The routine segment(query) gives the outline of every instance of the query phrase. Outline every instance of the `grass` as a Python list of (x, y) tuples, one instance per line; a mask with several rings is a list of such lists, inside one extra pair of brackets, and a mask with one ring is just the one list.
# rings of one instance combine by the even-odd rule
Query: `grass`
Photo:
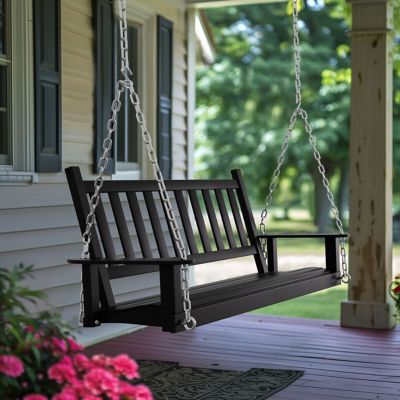
[(340, 303), (346, 299), (347, 295), (347, 286), (343, 285), (341, 286), (335, 287), (287, 301), (271, 306), (255, 310), (254, 313), (259, 314), (294, 317), (305, 318), (312, 318), (330, 320), (340, 320)]

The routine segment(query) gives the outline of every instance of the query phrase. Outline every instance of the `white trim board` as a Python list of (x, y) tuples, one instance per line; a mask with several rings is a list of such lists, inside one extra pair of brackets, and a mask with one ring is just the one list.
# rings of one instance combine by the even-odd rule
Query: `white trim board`
[(145, 326), (116, 323), (108, 323), (98, 327), (90, 328), (77, 328), (77, 330), (72, 332), (75, 337), (77, 342), (81, 345), (85, 347), (93, 346), (98, 343), (113, 339), (114, 338), (134, 332), (145, 328)]

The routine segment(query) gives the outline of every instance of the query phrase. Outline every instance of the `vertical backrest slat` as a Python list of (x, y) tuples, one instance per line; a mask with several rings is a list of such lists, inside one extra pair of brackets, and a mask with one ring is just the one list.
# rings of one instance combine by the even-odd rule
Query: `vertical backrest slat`
[(97, 225), (101, 238), (101, 239), (106, 256), (110, 258), (116, 258), (116, 254), (109, 226), (103, 204), (101, 197), (95, 212)]
[(218, 250), (224, 250), (224, 245), (216, 215), (210, 194), (210, 190), (204, 189), (202, 191), (203, 198), (206, 206), (206, 209), (211, 226), (211, 228), (217, 247)]
[(117, 227), (123, 250), (126, 258), (131, 259), (135, 258), (134, 252), (130, 238), (128, 227), (126, 221), (126, 219), (118, 192), (110, 192), (109, 196)]
[[(86, 226), (86, 218), (89, 212), (89, 205), (85, 190), (85, 188), (81, 173), (79, 167), (70, 167), (65, 169), (65, 171), (68, 183), (73, 201), (79, 224), (81, 233), (85, 232)], [(94, 229), (91, 233), (90, 253), (92, 258), (101, 258), (103, 257), (97, 233)]]
[(238, 185), (237, 193), (239, 202), (241, 208), (245, 223), (249, 240), (252, 246), (254, 246), (256, 250), (256, 254), (254, 256), (257, 267), (258, 272), (260, 275), (268, 272), (268, 269), (261, 245), (260, 241), (257, 237), (257, 230), (252, 210), (250, 204), (248, 196), (246, 190), (243, 178), (241, 174), (240, 170), (236, 169), (231, 171), (232, 177), (237, 181)]
[(201, 241), (205, 252), (212, 252), (211, 246), (207, 232), (206, 226), (202, 214), (201, 209), (197, 195), (195, 190), (189, 190), (189, 195), (196, 222), (200, 235)]
[(199, 253), (193, 232), (193, 228), (192, 227), (187, 209), (187, 207), (182, 191), (177, 191), (174, 192), (179, 212), (186, 237), (189, 248), (191, 254), (197, 254)]
[[(85, 312), (88, 311), (87, 315), (91, 318), (93, 317), (89, 310), (94, 311), (98, 308), (99, 300), (103, 303), (111, 306), (115, 303), (106, 266), (107, 265), (99, 265), (91, 269), (83, 268), (83, 283), (88, 292), (85, 292), (89, 302), (85, 301)], [(70, 167), (65, 170), (80, 228), (82, 233), (86, 230), (86, 218), (89, 212), (89, 204), (79, 167)], [(91, 236), (90, 251), (91, 259), (102, 258), (103, 256), (96, 230), (92, 228)], [(94, 320), (84, 321), (85, 326), (95, 326)], [(110, 253), (107, 257), (112, 256), (113, 252), (109, 249)], [(108, 243), (112, 244), (112, 240)]]
[(236, 248), (237, 246), (235, 239), (228, 212), (226, 207), (225, 202), (222, 191), (221, 189), (216, 189), (215, 192), (217, 201), (222, 219), (223, 224), (230, 248)]
[(228, 196), (234, 219), (239, 236), (240, 241), (242, 246), (247, 246), (247, 239), (243, 224), (242, 222), (240, 213), (236, 199), (235, 194), (233, 189), (227, 189)]
[(136, 193), (132, 192), (127, 192), (126, 194), (134, 223), (139, 243), (143, 256), (143, 258), (152, 258), (153, 256), (151, 248), (149, 242), (148, 237), (140, 208)]
[(147, 191), (144, 192), (144, 196), (146, 204), (154, 234), (159, 252), (161, 257), (169, 257), (168, 251), (164, 237), (164, 233), (160, 222), (160, 218), (157, 211), (153, 195), (153, 192)]
[(168, 219), (168, 215), (167, 210), (165, 206), (164, 202), (161, 201), (162, 206), (164, 213), (165, 219), (167, 224), (170, 237), (174, 249), (174, 253), (176, 257), (179, 257), (179, 254), (178, 245), (175, 240), (174, 238), (174, 234), (169, 221)]

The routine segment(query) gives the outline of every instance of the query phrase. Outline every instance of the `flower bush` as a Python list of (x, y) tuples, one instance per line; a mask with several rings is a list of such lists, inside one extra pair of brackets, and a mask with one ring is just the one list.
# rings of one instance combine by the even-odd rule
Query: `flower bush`
[(36, 318), (31, 318), (25, 306), (26, 302), (34, 302), (38, 299), (44, 299), (40, 292), (30, 290), (20, 284), (30, 273), (32, 268), (21, 265), (9, 271), (0, 267), (0, 399), (43, 400), (92, 400), (99, 399), (122, 400), (152, 400), (152, 395), (149, 389), (137, 381), (140, 377), (137, 363), (124, 354), (113, 357), (102, 355), (95, 355), (89, 358), (82, 352), (83, 348), (68, 335), (68, 330), (58, 316), (43, 312)]
[(390, 286), (390, 287), (389, 291), (391, 296), (395, 302), (396, 307), (397, 309), (398, 315), (400, 318), (400, 274), (396, 276)]

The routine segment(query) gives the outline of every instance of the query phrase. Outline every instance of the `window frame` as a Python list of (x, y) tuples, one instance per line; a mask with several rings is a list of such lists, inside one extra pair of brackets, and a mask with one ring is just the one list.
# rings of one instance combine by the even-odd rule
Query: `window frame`
[(9, 118), (8, 123), (10, 160), (8, 164), (0, 163), (0, 184), (29, 184), (36, 181), (36, 175), (34, 171), (34, 142), (35, 138), (34, 121), (34, 82), (33, 11), (32, 1), (18, 0), (7, 0), (7, 10), (9, 21), (6, 28), (7, 33), (7, 53), (10, 58), (8, 75), (9, 79), (9, 90), (8, 94), (9, 102)]
[(6, 73), (6, 113), (5, 111), (6, 119), (6, 129), (7, 145), (8, 149), (6, 154), (0, 153), (0, 166), (9, 167), (9, 169), (12, 164), (12, 145), (11, 112), (12, 97), (11, 80), (12, 59), (11, 44), (11, 34), (10, 29), (11, 23), (11, 9), (10, 11), (11, 1), (9, 0), (4, 1), (6, 11), (5, 16), (5, 28), (4, 33), (5, 53), (0, 53), (0, 66), (5, 67)]
[[(135, 85), (135, 89), (141, 99), (142, 97), (142, 87), (141, 82), (144, 82), (145, 77), (143, 65), (140, 61), (142, 59), (144, 44), (142, 26), (136, 22), (128, 21), (128, 28), (133, 27), (137, 30), (138, 58), (137, 67), (135, 66), (137, 70), (137, 81)], [(138, 171), (140, 174), (141, 166), (141, 153), (140, 151), (141, 143), (140, 129), (137, 125), (137, 162), (129, 161), (122, 161), (118, 160), (118, 139), (120, 136), (121, 125), (118, 128), (118, 134), (115, 141), (116, 149), (116, 173), (129, 171), (133, 172)], [(115, 63), (116, 73), (117, 79), (120, 79), (119, 62), (120, 53), (119, 44), (119, 33), (117, 32), (115, 39), (116, 46)], [(122, 107), (124, 107), (125, 122), (128, 110), (133, 113), (133, 107), (129, 100), (130, 99), (126, 91), (124, 94), (125, 97), (122, 102)], [(129, 140), (127, 137), (129, 133), (129, 127), (128, 129), (124, 123), (124, 139), (125, 145)], [(136, 121), (135, 115), (132, 113), (131, 117), (134, 122)], [(126, 147), (124, 147), (125, 153), (127, 153)], [(130, 47), (131, 43), (129, 43)]]

